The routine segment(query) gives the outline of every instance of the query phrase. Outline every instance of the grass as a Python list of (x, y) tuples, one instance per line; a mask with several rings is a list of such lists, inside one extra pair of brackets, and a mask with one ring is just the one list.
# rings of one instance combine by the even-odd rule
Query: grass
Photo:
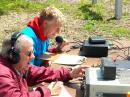
[(6, 13), (8, 13), (8, 12), (13, 10), (18, 12), (25, 11), (36, 11), (42, 8), (43, 6), (43, 5), (37, 2), (29, 2), (25, 0), (1, 0), (0, 3), (0, 15), (2, 15)]
[(71, 13), (71, 10), (68, 9), (73, 9), (74, 11), (75, 6), (76, 5), (72, 6), (73, 5), (66, 2), (62, 2), (59, 0), (47, 0), (45, 1), (43, 0), (43, 2), (38, 2), (38, 0), (0, 0), (0, 15), (2, 15), (9, 12), (10, 11), (15, 11), (19, 12), (23, 11), (26, 12), (24, 11), (31, 12), (35, 12), (41, 10), (46, 7), (50, 5), (54, 5), (55, 6), (61, 10), (66, 13)]
[[(84, 28), (90, 33), (93, 32), (101, 32), (103, 34), (110, 34), (114, 36), (121, 37), (126, 37), (130, 38), (130, 27), (126, 26), (126, 23), (128, 23), (130, 15), (130, 13), (125, 11), (124, 10), (123, 8), (122, 11), (123, 9), (122, 18), (121, 20), (115, 20), (114, 16), (114, 12), (111, 10), (107, 8), (108, 4), (104, 5), (106, 4), (99, 2), (101, 3), (99, 3), (95, 5), (93, 5), (89, 3), (84, 5), (79, 8), (82, 12), (84, 16), (84, 20), (85, 19), (89, 21), (85, 24)], [(129, 9), (128, 4), (130, 4), (130, 1), (129, 0), (125, 0), (124, 2), (123, 0), (123, 6), (127, 6), (127, 9), (128, 7)], [(112, 2), (113, 4), (115, 3), (113, 2)]]
[(90, 32), (88, 33), (95, 32), (100, 32), (102, 34), (107, 34), (118, 37), (125, 37), (130, 38), (130, 27), (126, 27), (122, 25), (122, 27), (120, 24), (118, 25), (115, 24), (116, 21), (108, 22), (109, 21), (104, 22), (106, 21), (97, 21), (99, 22), (95, 21), (91, 21), (85, 25), (84, 28)]
[[(127, 36), (129, 37), (130, 32), (130, 28), (127, 27), (120, 22), (120, 21), (125, 22), (129, 21), (130, 13), (129, 13), (123, 9), (123, 15), (122, 20), (114, 20), (114, 8), (113, 10), (114, 2), (116, 0), (111, 0), (108, 2), (105, 1), (107, 0), (98, 0), (98, 3), (94, 5), (91, 4), (90, 0), (80, 0), (80, 3), (78, 4), (72, 4), (65, 2), (61, 2), (61, 0), (47, 0), (42, 2), (38, 2), (38, 0), (0, 0), (0, 15), (6, 14), (10, 11), (25, 12), (38, 12), (44, 8), (50, 5), (53, 5), (60, 9), (64, 14), (70, 15), (74, 17), (75, 18), (87, 20), (87, 22), (83, 27), (86, 31), (90, 33), (93, 32), (100, 32), (103, 34), (109, 33), (110, 34), (117, 36)], [(123, 0), (123, 5), (126, 9), (127, 7), (129, 8), (130, 1), (128, 0)], [(128, 11), (130, 10), (128, 9), (127, 9)], [(118, 23), (119, 22), (121, 23)]]

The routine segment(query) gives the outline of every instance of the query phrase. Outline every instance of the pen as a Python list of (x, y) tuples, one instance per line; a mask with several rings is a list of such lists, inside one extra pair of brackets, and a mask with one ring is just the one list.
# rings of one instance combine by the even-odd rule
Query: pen
[(54, 88), (58, 81), (59, 80), (56, 80), (52, 87), (53, 88)]

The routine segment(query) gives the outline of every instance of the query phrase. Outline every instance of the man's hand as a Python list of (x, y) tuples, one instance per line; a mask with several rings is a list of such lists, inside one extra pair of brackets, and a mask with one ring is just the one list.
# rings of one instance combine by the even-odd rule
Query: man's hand
[(61, 52), (64, 46), (68, 45), (70, 43), (68, 41), (64, 39), (63, 42), (58, 44), (57, 49), (58, 52)]
[(83, 66), (85, 67), (81, 66), (77, 65), (78, 66), (73, 67), (70, 73), (71, 78), (74, 78), (83, 77), (83, 76), (85, 72), (85, 68), (88, 68), (90, 66)]

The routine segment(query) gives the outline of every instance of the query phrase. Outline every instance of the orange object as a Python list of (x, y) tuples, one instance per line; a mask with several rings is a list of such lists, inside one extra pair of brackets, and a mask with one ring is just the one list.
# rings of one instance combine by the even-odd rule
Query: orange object
[(130, 97), (130, 92), (128, 92), (127, 95), (127, 97)]

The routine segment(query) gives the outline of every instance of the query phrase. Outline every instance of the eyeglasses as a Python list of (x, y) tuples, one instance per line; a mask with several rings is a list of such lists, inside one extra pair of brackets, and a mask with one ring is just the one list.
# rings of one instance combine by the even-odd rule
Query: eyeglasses
[(32, 54), (33, 52), (34, 54), (34, 50), (30, 50), (32, 51), (28, 51), (27, 50), (26, 55), (30, 57)]

